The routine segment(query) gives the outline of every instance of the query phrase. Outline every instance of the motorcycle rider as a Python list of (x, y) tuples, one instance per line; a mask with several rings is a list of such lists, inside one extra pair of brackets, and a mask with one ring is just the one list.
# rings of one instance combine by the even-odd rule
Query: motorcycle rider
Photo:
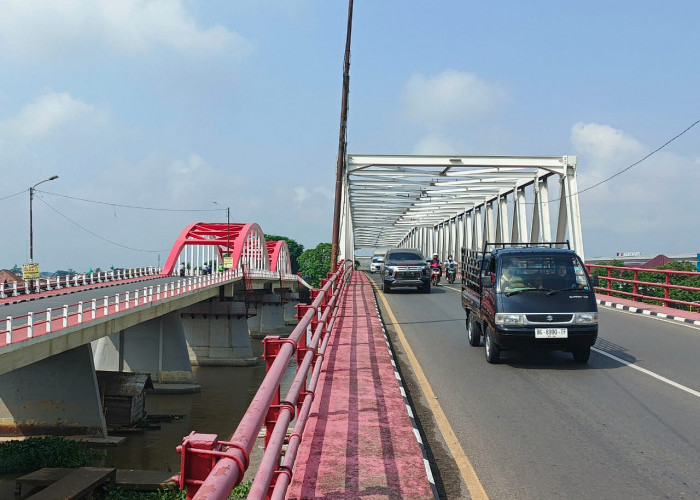
[(455, 281), (454, 280), (456, 276), (456, 269), (457, 263), (453, 260), (453, 256), (452, 255), (448, 255), (448, 258), (446, 262), (445, 261), (446, 274), (449, 280), (451, 276), (451, 283)]
[(437, 279), (436, 284), (439, 283), (442, 272), (442, 266), (437, 253), (435, 253), (430, 263), (431, 272), (432, 274), (433, 270), (437, 268), (439, 272), (438, 276), (437, 274)]

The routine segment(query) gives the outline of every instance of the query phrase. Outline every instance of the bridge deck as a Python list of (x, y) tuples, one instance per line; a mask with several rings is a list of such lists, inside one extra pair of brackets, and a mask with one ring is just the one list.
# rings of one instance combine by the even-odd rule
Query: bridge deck
[(325, 362), (295, 467), (293, 478), (288, 494), (290, 499), (313, 498), (398, 498), (433, 499), (434, 495), (423, 458), (393, 366), (376, 307), (371, 285), (364, 273), (355, 272), (342, 303), (337, 323), (329, 343)]

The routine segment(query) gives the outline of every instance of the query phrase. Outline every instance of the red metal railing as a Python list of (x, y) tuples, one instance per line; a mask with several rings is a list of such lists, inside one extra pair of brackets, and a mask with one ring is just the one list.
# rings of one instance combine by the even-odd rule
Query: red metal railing
[[(191, 432), (177, 449), (181, 456), (180, 474), (176, 477), (181, 489), (187, 489), (187, 500), (224, 500), (241, 481), (249, 464), (249, 457), (261, 427), (266, 426), (265, 451), (247, 498), (251, 500), (264, 498), (283, 499), (291, 480), (293, 466), (314, 396), (314, 391), (320, 375), (323, 357), (336, 317), (341, 296), (352, 274), (352, 261), (342, 261), (336, 272), (323, 281), (321, 290), (312, 290), (312, 305), (297, 305), (299, 322), (288, 338), (268, 337), (264, 339), (264, 356), (267, 366), (267, 374), (229, 442), (219, 441), (216, 435)], [(280, 385), (290, 361), (296, 352), (297, 373), (284, 399), (280, 399)], [(280, 463), (282, 449), (288, 428), (296, 414), (296, 422), (283, 458)]]
[(9, 297), (16, 297), (25, 294), (37, 293), (65, 288), (78, 287), (82, 287), (106, 282), (132, 280), (137, 278), (146, 277), (150, 277), (154, 278), (159, 276), (160, 268), (147, 267), (146, 268), (128, 269), (123, 269), (52, 277), (13, 282), (4, 282), (0, 283), (0, 300)]
[[(211, 275), (188, 277), (179, 279), (168, 284), (153, 286), (147, 286), (141, 289), (95, 298), (89, 301), (76, 303), (15, 316), (8, 316), (0, 320), (0, 347), (28, 340), (28, 339), (52, 333), (90, 321), (99, 319), (131, 309), (148, 305), (163, 300), (168, 300), (175, 296), (214, 286), (218, 286), (222, 283), (242, 278), (242, 272), (237, 269)], [(279, 279), (279, 274), (266, 271), (249, 271), (250, 278), (266, 278)]]
[[(673, 307), (684, 306), (690, 308), (700, 308), (700, 287), (678, 285), (671, 282), (673, 276), (683, 276), (700, 278), (700, 272), (652, 269), (585, 264), (589, 274), (598, 274), (600, 284), (595, 291), (611, 295), (623, 296), (635, 301), (660, 304)], [(671, 290), (681, 290), (695, 293), (698, 298), (697, 300), (687, 300), (675, 299), (671, 297)], [(640, 273), (649, 273), (653, 276), (663, 276), (663, 282), (649, 281), (640, 280)], [(605, 270), (605, 275), (593, 272), (597, 269)], [(653, 294), (654, 292), (663, 293), (663, 296)]]

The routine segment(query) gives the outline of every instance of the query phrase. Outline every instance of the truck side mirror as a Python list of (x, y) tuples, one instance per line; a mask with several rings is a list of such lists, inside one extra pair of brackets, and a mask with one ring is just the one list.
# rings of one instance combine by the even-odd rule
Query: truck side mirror
[(493, 279), (493, 275), (489, 274), (486, 275), (481, 277), (481, 286), (485, 288), (488, 288), (493, 287), (494, 284)]

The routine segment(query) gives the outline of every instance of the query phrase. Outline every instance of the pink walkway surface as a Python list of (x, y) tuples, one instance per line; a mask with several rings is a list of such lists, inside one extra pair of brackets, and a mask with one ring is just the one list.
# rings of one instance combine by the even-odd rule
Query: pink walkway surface
[(364, 273), (355, 272), (343, 299), (337, 324), (327, 350), (323, 369), (304, 434), (287, 497), (291, 499), (348, 499), (352, 498), (373, 499), (434, 499), (422, 456), (393, 367), (376, 308), (371, 285)]

